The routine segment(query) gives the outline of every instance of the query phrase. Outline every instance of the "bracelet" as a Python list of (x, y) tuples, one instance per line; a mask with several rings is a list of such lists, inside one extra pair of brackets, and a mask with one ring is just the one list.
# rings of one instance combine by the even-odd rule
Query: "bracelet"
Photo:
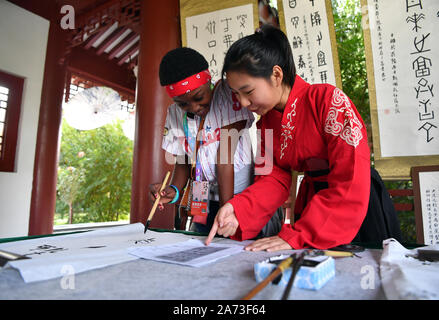
[(171, 187), (175, 190), (176, 193), (172, 201), (168, 203), (172, 204), (177, 202), (179, 198), (179, 191), (177, 187), (173, 185), (168, 185)]

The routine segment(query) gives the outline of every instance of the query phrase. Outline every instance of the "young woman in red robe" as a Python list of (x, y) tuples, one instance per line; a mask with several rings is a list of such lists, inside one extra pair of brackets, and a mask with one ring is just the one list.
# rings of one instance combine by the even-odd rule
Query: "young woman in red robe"
[[(219, 211), (206, 242), (208, 245), (216, 233), (237, 240), (251, 239), (257, 236), (274, 211), (286, 201), (290, 192), (292, 170), (305, 173), (295, 205), (296, 222), (292, 225), (285, 223), (277, 236), (259, 239), (247, 246), (246, 250), (277, 250), (311, 248), (326, 249), (351, 242), (358, 232), (366, 215), (370, 193), (370, 153), (367, 141), (366, 127), (352, 102), (340, 89), (328, 84), (309, 84), (296, 74), (292, 53), (287, 37), (280, 30), (273, 27), (265, 26), (255, 33), (235, 42), (227, 53), (224, 64), (223, 73), (229, 86), (237, 96), (242, 106), (262, 116), (257, 125), (261, 131), (262, 145), (273, 150), (263, 150), (261, 154), (270, 151), (273, 155), (272, 163), (259, 163), (260, 168), (272, 167), (271, 172), (256, 173), (255, 183), (226, 203)], [(264, 141), (272, 133), (273, 141)]]

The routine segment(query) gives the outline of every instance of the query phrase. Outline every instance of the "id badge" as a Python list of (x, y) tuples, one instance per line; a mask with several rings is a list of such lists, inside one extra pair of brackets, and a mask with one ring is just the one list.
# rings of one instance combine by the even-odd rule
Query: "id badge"
[(208, 212), (208, 208), (209, 186), (209, 181), (193, 181), (192, 191), (191, 214), (193, 216), (206, 216), (207, 218)]

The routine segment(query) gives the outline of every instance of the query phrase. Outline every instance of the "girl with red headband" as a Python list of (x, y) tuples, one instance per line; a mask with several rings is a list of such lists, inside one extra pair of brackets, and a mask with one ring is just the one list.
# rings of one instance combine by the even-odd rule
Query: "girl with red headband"
[[(162, 147), (167, 153), (167, 159), (171, 159), (176, 161), (170, 185), (166, 187), (162, 193), (159, 208), (163, 208), (163, 203), (179, 203), (182, 197), (184, 187), (191, 173), (191, 161), (196, 162), (195, 179), (202, 187), (208, 189), (208, 213), (193, 216), (192, 230), (207, 233), (212, 226), (216, 213), (220, 206), (247, 187), (253, 182), (254, 167), (249, 130), (254, 120), (252, 112), (244, 108), (240, 104), (227, 85), (221, 81), (214, 87), (211, 82), (211, 76), (208, 70), (208, 64), (205, 58), (195, 50), (188, 48), (177, 48), (167, 53), (162, 59), (159, 70), (160, 82), (174, 102), (167, 111)], [(264, 228), (264, 235), (275, 234), (280, 230), (281, 222), (281, 216), (279, 211), (270, 222)], [(150, 186), (152, 201), (156, 198), (161, 185), (157, 183)], [(235, 134), (235, 144), (229, 141), (234, 139), (233, 134)], [(198, 188), (194, 183), (193, 192)], [(197, 150), (196, 156), (193, 150)]]

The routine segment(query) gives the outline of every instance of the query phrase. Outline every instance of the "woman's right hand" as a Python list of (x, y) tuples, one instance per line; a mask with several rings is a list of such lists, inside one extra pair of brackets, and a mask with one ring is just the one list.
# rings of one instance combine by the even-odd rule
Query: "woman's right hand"
[[(174, 198), (176, 194), (175, 190), (173, 187), (167, 186), (161, 193), (161, 197), (159, 201), (159, 210), (163, 210), (163, 204), (171, 202)], [(150, 184), (150, 198), (153, 203), (159, 195), (159, 192), (162, 184), (160, 183)]]

